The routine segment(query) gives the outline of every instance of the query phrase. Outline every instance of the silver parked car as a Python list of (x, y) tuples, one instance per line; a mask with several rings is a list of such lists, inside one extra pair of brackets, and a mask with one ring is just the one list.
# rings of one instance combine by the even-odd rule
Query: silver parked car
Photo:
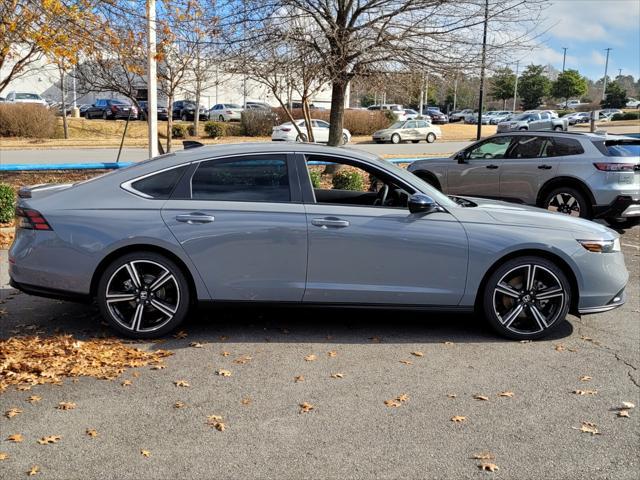
[(413, 143), (419, 143), (422, 139), (428, 143), (432, 143), (437, 139), (442, 138), (441, 129), (425, 120), (411, 120), (407, 121), (398, 121), (385, 129), (379, 130), (373, 133), (372, 138), (376, 143), (390, 142), (396, 144), (406, 141), (410, 141)]
[(475, 143), (446, 160), (433, 159), (416, 161), (407, 168), (446, 194), (486, 197), (526, 204), (585, 218), (604, 218), (610, 225), (622, 228), (637, 225), (640, 219), (640, 141), (629, 137), (578, 133), (542, 132), (515, 132), (508, 134), (499, 134)]
[[(500, 334), (517, 339), (539, 338), (557, 329), (569, 311), (584, 315), (613, 309), (623, 304), (628, 276), (617, 233), (596, 223), (526, 207), (491, 201), (449, 198), (416, 176), (370, 154), (347, 149), (303, 144), (247, 144), (189, 148), (76, 184), (36, 186), (19, 191), (17, 233), (9, 254), (10, 284), (30, 294), (85, 300), (95, 299), (106, 321), (119, 333), (138, 338), (161, 336), (180, 325), (196, 301), (402, 307), (459, 312), (480, 311)], [(311, 172), (328, 164), (338, 164), (363, 175), (364, 189), (344, 190), (313, 186)]]
[(521, 131), (544, 130), (567, 131), (569, 123), (567, 119), (561, 118), (553, 118), (552, 114), (548, 112), (538, 112), (528, 113), (526, 112), (519, 115), (513, 116), (508, 120), (498, 123), (497, 128), (497, 132)]

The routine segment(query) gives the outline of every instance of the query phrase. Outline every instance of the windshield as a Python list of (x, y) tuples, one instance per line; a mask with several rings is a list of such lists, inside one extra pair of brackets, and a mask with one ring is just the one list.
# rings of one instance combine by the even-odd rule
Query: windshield
[(239, 106), (241, 105), (234, 104), (225, 104), (225, 108), (236, 109), (242, 108)]
[(529, 114), (521, 114), (512, 118), (512, 120), (516, 121), (520, 121), (527, 120), (531, 118), (531, 115)]
[(16, 99), (31, 100), (41, 100), (41, 98), (39, 95), (30, 93), (16, 93), (15, 97)]

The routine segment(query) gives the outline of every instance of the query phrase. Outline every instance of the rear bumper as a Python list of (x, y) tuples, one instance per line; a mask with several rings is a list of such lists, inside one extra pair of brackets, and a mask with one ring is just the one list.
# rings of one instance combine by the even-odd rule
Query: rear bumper
[(85, 303), (90, 303), (92, 299), (91, 296), (67, 291), (20, 283), (11, 278), (10, 279), (10, 286), (27, 294), (41, 297)]
[(620, 217), (628, 218), (635, 217), (640, 217), (640, 200), (634, 200), (631, 196), (621, 195), (613, 200), (609, 205), (594, 207), (594, 217), (598, 218), (611, 217), (619, 218)]

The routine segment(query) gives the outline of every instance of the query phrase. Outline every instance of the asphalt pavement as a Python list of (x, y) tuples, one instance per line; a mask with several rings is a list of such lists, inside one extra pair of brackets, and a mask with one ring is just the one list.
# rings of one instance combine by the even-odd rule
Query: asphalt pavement
[[(148, 341), (135, 344), (144, 349), (166, 348), (174, 352), (162, 370), (130, 369), (114, 382), (87, 378), (20, 391), (11, 388), (0, 395), (2, 413), (16, 406), (24, 412), (12, 418), (0, 417), (0, 450), (9, 456), (0, 463), (1, 479), (23, 478), (33, 465), (39, 466), (41, 479), (208, 479), (219, 478), (328, 479), (332, 478), (463, 479), (637, 479), (640, 468), (638, 441), (640, 430), (640, 227), (625, 232), (621, 241), (631, 278), (626, 305), (611, 312), (578, 318), (572, 316), (553, 338), (527, 343), (502, 340), (473, 316), (386, 311), (279, 309), (207, 309), (194, 314), (183, 327), (189, 336), (159, 345)], [(94, 307), (16, 294), (6, 284), (6, 250), (0, 254), (1, 274), (0, 339), (9, 337), (19, 325), (34, 324), (48, 336), (58, 329), (84, 339), (106, 332)], [(499, 470), (493, 473), (480, 471), (474, 455), (490, 451)], [(207, 425), (207, 415), (222, 415), (227, 428), (221, 432)], [(616, 416), (623, 401), (635, 403), (628, 419)], [(48, 435), (61, 435), (57, 444), (41, 445), (35, 440)], [(397, 407), (387, 407), (383, 401), (406, 394), (408, 398)], [(596, 435), (580, 431), (583, 422), (593, 422), (600, 433)], [(77, 408), (65, 411), (54, 408), (60, 402), (76, 402)], [(22, 433), (23, 443), (6, 442), (7, 435)], [(299, 413), (304, 401), (315, 406), (309, 413)], [(25, 400), (31, 395), (42, 396), (42, 401), (32, 405)], [(214, 374), (220, 367), (233, 373), (229, 378)], [(188, 380), (190, 388), (175, 387), (174, 380)], [(242, 365), (233, 361), (244, 354), (253, 358)], [(578, 389), (598, 391), (590, 396), (571, 393)], [(98, 437), (88, 438), (86, 428), (96, 429)], [(467, 417), (461, 424), (450, 421), (453, 416)], [(304, 361), (309, 353), (318, 356), (316, 361)], [(182, 409), (173, 408), (177, 400), (186, 403)], [(514, 392), (512, 397), (497, 396), (504, 391)], [(121, 387), (122, 380), (131, 380), (131, 386)], [(202, 343), (202, 348), (189, 347), (192, 342)]]

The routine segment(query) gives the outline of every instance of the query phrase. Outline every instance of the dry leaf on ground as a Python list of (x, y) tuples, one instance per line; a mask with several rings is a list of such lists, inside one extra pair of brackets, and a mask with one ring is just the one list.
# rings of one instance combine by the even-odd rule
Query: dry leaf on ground
[(565, 346), (562, 344), (556, 344), (554, 347), (556, 351), (561, 352), (565, 350)]
[(444, 345), (450, 346), (454, 345), (454, 342), (448, 341), (443, 342)]
[(583, 390), (577, 389), (572, 392), (572, 393), (583, 396), (586, 395), (595, 395), (597, 394), (597, 390)]
[(151, 367), (152, 370), (158, 370), (165, 369), (166, 367), (166, 366), (162, 364), (158, 364)]
[(451, 399), (453, 399), (457, 398), (457, 394), (447, 394), (447, 397)]
[(496, 464), (493, 463), (483, 462), (478, 465), (478, 466), (481, 470), (486, 471), (494, 472), (500, 469), (499, 468)]
[(42, 437), (41, 439), (37, 440), (37, 443), (44, 445), (56, 443), (61, 439), (61, 436), (57, 435), (49, 435), (51, 436)]
[(40, 472), (39, 468), (37, 465), (33, 465), (27, 473), (30, 476), (34, 476)]
[(23, 411), (20, 409), (15, 407), (10, 409), (5, 412), (5, 417), (9, 418), (13, 418), (13, 417), (22, 413)]
[(198, 342), (191, 342), (189, 345), (190, 347), (195, 348), (203, 348), (203, 344)]
[(187, 337), (188, 335), (188, 333), (186, 331), (182, 330), (173, 335), (174, 338), (179, 339), (183, 339)]
[(174, 403), (174, 408), (179, 409), (179, 408), (183, 408), (187, 405), (185, 403), (181, 401), (178, 401)]
[(178, 387), (190, 387), (190, 384), (185, 380), (177, 380), (179, 381), (174, 381), (174, 384)]
[(393, 399), (391, 400), (385, 400), (384, 403), (387, 407), (400, 407), (401, 405), (400, 401), (396, 400), (397, 399)]
[(5, 460), (8, 458), (9, 458), (9, 456), (8, 454), (4, 452), (0, 452), (0, 461)]
[(327, 352), (327, 354), (329, 357), (336, 357), (337, 355), (337, 351), (331, 351)]
[(231, 371), (223, 369), (220, 369), (216, 371), (216, 373), (217, 375), (225, 377), (231, 377), (232, 375)]
[(592, 377), (587, 375), (583, 375), (579, 377), (579, 380), (585, 382), (592, 380)]
[(141, 449), (140, 451), (141, 455), (145, 457), (149, 457), (151, 456), (151, 452), (147, 450)]
[(241, 404), (247, 406), (245, 405), (250, 405), (252, 401), (250, 398), (245, 398), (241, 399)]
[(417, 357), (423, 357), (424, 355), (424, 353), (420, 351), (416, 351), (412, 352), (409, 352), (413, 355)]
[(125, 387), (130, 386), (132, 385), (132, 381), (127, 379), (122, 382), (121, 381), (121, 386)]
[(480, 460), (494, 460), (496, 456), (489, 452), (482, 452), (484, 453), (474, 454), (471, 459)]
[(300, 410), (299, 414), (300, 413), (307, 413), (314, 409), (315, 407), (312, 405), (306, 402), (301, 403), (303, 404), (299, 404)]
[(252, 357), (247, 355), (245, 355), (234, 360), (233, 363), (238, 364), (245, 364), (252, 360)]
[(622, 401), (622, 409), (631, 409), (635, 408), (635, 404), (631, 403), (633, 402), (624, 401), (623, 403)]
[(514, 392), (508, 391), (505, 391), (498, 393), (499, 398), (500, 397), (504, 397), (511, 398), (514, 396)]
[(451, 421), (455, 423), (460, 423), (466, 421), (467, 417), (463, 416), (460, 416), (456, 415), (456, 416), (451, 417)]
[(630, 418), (629, 410), (621, 410), (617, 412), (617, 416), (620, 417)]
[(589, 433), (593, 435), (599, 434), (599, 431), (594, 423), (585, 421), (583, 421), (581, 427), (579, 428), (575, 427), (571, 427), (574, 429), (579, 430), (585, 433)]
[(483, 401), (487, 401), (490, 399), (486, 396), (477, 394), (474, 394), (473, 397), (474, 399)]
[(303, 382), (305, 380), (304, 376), (300, 375), (294, 377), (294, 382), (296, 383)]
[(56, 408), (62, 410), (71, 410), (76, 408), (76, 403), (72, 402), (60, 402)]
[(229, 353), (231, 352), (224, 351), (220, 353), (222, 354), (221, 355), (225, 357), (232, 355)]
[(403, 402), (407, 402), (409, 399), (409, 398), (408, 394), (402, 394), (397, 397), (396, 398), (397, 401)]
[(86, 435), (93, 438), (98, 436), (98, 432), (94, 429), (88, 429), (90, 428), (86, 429)]
[(12, 434), (7, 437), (7, 440), (12, 442), (17, 443), (23, 442), (24, 439), (22, 435), (20, 434)]
[(407, 365), (413, 365), (413, 362), (408, 360), (400, 360), (400, 363)]
[(344, 378), (344, 374), (340, 373), (333, 373), (335, 374), (331, 374), (331, 378), (341, 379)]
[(304, 360), (310, 362), (310, 361), (314, 361), (318, 358), (317, 357), (315, 354), (311, 354), (304, 357)]
[(41, 396), (33, 395), (29, 397), (25, 400), (33, 404), (38, 402), (42, 400)]

